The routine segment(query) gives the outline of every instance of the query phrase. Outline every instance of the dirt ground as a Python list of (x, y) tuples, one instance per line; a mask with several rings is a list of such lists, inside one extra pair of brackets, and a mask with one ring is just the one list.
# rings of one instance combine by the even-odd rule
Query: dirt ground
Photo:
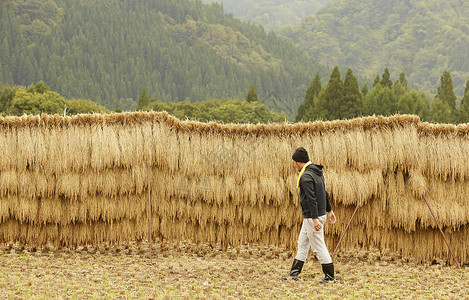
[(284, 281), (279, 278), (288, 273), (293, 259), (290, 254), (266, 247), (243, 247), (230, 249), (225, 252), (207, 247), (173, 245), (155, 246), (151, 265), (147, 250), (138, 250), (135, 246), (106, 249), (80, 248), (76, 250), (46, 250), (22, 249), (5, 245), (0, 247), (0, 299), (382, 299), (469, 299), (469, 266), (462, 266), (462, 273), (456, 266), (447, 266), (442, 262), (434, 264), (420, 264), (408, 259), (404, 260), (389, 254), (376, 251), (341, 252), (335, 260), (336, 282), (322, 285), (317, 281), (323, 276), (319, 263), (313, 256), (307, 261), (298, 281)]

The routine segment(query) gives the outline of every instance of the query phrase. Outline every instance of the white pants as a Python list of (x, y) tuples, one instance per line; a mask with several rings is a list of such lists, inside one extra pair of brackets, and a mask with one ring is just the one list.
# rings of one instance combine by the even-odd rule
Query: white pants
[(324, 241), (324, 224), (327, 218), (326, 215), (318, 217), (318, 219), (322, 226), (320, 230), (316, 231), (314, 227), (312, 218), (305, 218), (303, 221), (300, 233), (298, 239), (298, 251), (295, 259), (305, 262), (307, 258), (308, 252), (310, 247), (316, 255), (318, 259), (321, 264), (328, 264), (333, 262)]

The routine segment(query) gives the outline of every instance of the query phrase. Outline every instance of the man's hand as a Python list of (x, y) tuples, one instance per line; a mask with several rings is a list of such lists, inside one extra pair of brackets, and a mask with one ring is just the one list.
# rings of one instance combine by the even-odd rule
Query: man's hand
[(313, 219), (313, 224), (316, 231), (320, 231), (322, 227), (322, 226), (318, 219)]
[(336, 217), (333, 211), (331, 209), (331, 211), (327, 213), (328, 217), (329, 220), (331, 224), (337, 223), (336, 222)]

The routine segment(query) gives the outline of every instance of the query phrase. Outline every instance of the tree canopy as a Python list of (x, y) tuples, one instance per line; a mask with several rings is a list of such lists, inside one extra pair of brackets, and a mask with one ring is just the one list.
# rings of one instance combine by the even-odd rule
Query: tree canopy
[(299, 121), (307, 119), (312, 119), (313, 117), (312, 115), (313, 111), (314, 101), (319, 95), (322, 89), (320, 80), (319, 73), (316, 73), (315, 77), (314, 77), (309, 86), (306, 92), (305, 98), (302, 104), (300, 105), (295, 121)]
[(146, 92), (146, 89), (144, 88), (141, 93), (139, 97), (138, 106), (136, 107), (140, 110), (142, 109), (149, 104), (149, 100), (148, 96)]
[(214, 121), (224, 123), (261, 123), (286, 122), (286, 115), (270, 111), (267, 106), (261, 103), (244, 101), (236, 99), (212, 99), (193, 103), (188, 102), (168, 103), (157, 101), (151, 103), (144, 109), (158, 111), (166, 111), (170, 114), (182, 119), (197, 120), (203, 122), (207, 122)]
[(258, 100), (258, 96), (255, 90), (255, 86), (254, 83), (251, 83), (250, 88), (248, 92), (245, 100), (248, 102), (257, 102)]
[(109, 110), (91, 101), (82, 99), (66, 99), (56, 92), (50, 90), (50, 87), (45, 84), (41, 81), (26, 88), (19, 86), (4, 85), (0, 92), (0, 114), (5, 115), (13, 115), (20, 116), (26, 114), (32, 114), (34, 115), (44, 113), (66, 115), (72, 115), (82, 113), (109, 113)]
[(438, 93), (433, 100), (429, 99), (425, 93), (407, 88), (406, 74), (402, 71), (392, 87), (392, 81), (385, 69), (382, 80), (378, 77), (373, 87), (370, 91), (365, 83), (361, 91), (352, 70), (348, 68), (343, 84), (338, 66), (332, 72), (327, 86), (313, 97), (313, 101), (311, 104), (311, 91), (317, 80), (317, 76), (314, 77), (306, 94), (305, 99), (299, 108), (296, 119), (298, 121), (314, 121), (320, 119), (324, 120), (347, 119), (368, 115), (379, 115), (388, 116), (396, 114), (414, 114), (420, 116), (422, 121), (441, 123), (469, 123), (469, 79), (466, 84), (465, 94), (457, 107), (452, 106), (455, 100), (450, 72), (444, 71), (441, 77), (441, 81)]

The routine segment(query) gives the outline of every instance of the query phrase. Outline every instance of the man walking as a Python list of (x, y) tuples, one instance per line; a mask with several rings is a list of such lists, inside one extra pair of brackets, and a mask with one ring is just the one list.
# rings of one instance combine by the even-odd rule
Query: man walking
[(303, 221), (300, 233), (298, 239), (298, 250), (290, 272), (287, 276), (281, 278), (287, 280), (290, 276), (293, 280), (297, 280), (307, 256), (310, 246), (317, 257), (322, 266), (325, 277), (320, 280), (321, 283), (326, 283), (334, 280), (334, 268), (332, 260), (324, 241), (324, 224), (326, 220), (326, 212), (331, 224), (336, 223), (336, 217), (332, 210), (328, 194), (325, 188), (323, 172), (323, 166), (314, 164), (309, 159), (308, 152), (302, 147), (298, 147), (292, 156), (294, 167), (300, 172), (299, 175), (297, 185), (300, 189), (300, 201), (303, 217)]

